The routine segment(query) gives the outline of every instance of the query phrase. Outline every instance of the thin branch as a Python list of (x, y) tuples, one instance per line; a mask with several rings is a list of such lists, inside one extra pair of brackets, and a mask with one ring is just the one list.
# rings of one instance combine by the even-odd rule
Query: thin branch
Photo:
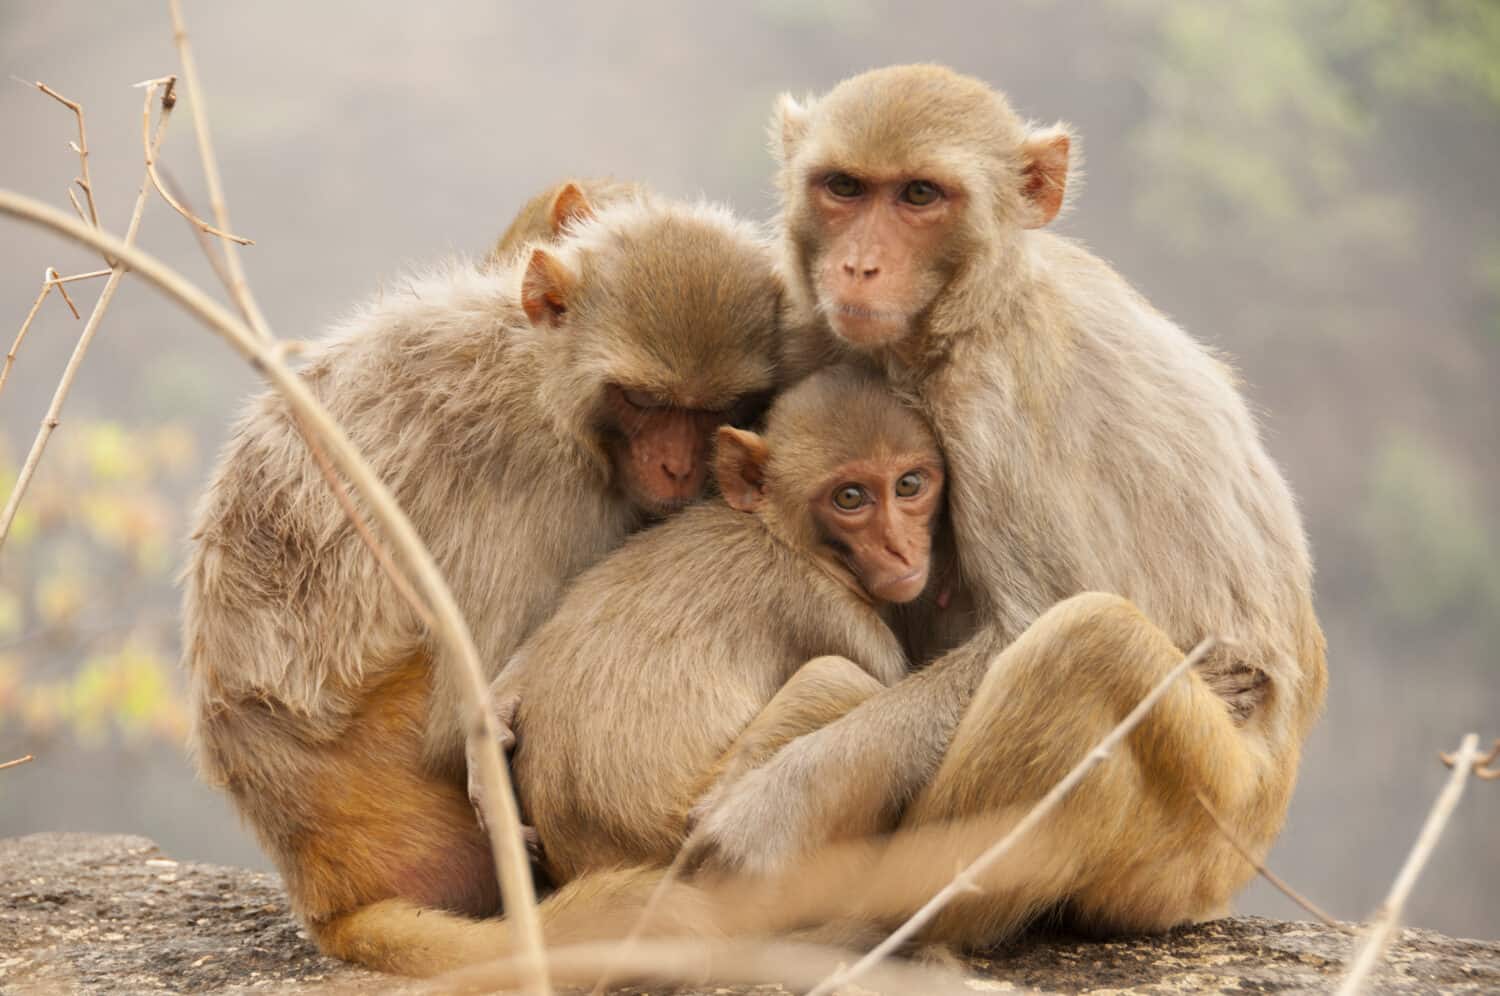
[(1351, 961), (1349, 970), (1338, 990), (1339, 996), (1354, 996), (1364, 990), (1366, 981), (1381, 959), (1391, 940), (1408, 897), (1462, 795), (1478, 753), (1478, 735), (1471, 733), (1464, 737), (1456, 756), (1453, 773), (1433, 805), (1414, 845), (1380, 909), (1362, 946)]
[(642, 934), (664, 898), (668, 890), (678, 879), (692, 850), (687, 841), (679, 848), (672, 861), (656, 884), (628, 933), (615, 950), (616, 956), (605, 961), (589, 996), (602, 996), (615, 978), (636, 955)]
[(72, 188), (72, 184), (70, 184), (67, 190), (67, 195), (75, 211), (81, 220), (87, 223), (88, 219), (84, 210)]
[[(398, 593), (430, 631), (436, 627), (431, 612), (412, 587), (410, 582), (387, 551), (377, 540), (363, 516), (356, 508), (343, 483), (323, 452), (315, 437), (301, 420), (294, 417), (293, 424), (309, 450), (322, 476), (360, 538)], [(216, 276), (230, 293), (234, 293), (233, 279), (227, 268), (225, 256), (221, 251), (224, 245), (211, 239), (197, 226), (190, 223), (189, 227)], [(276, 339), (269, 329), (263, 329), (263, 337), (274, 343), (282, 360), (301, 351), (306, 343)], [(163, 169), (162, 177), (173, 194), (192, 210), (190, 201), (180, 190), (170, 174)]]
[[(0, 391), (2, 391), (13, 366), (19, 350), (27, 335), (32, 323), (42, 304), (55, 285), (45, 278), (41, 290), (27, 314), (13, 343), (5, 358), (3, 367), (0, 367)], [(47, 273), (56, 272), (48, 267)]]
[[(550, 947), (548, 955), (556, 983), (581, 988), (608, 972), (627, 977), (635, 984), (647, 984), (647, 993), (675, 984), (694, 991), (713, 991), (710, 987), (738, 985), (760, 987), (771, 981), (795, 992), (805, 991), (847, 962), (852, 952), (842, 949), (791, 941), (648, 939), (626, 954), (610, 941)], [(899, 960), (877, 967), (862, 986), (850, 993), (920, 994), (924, 996), (973, 996), (974, 991), (958, 973), (940, 966)], [(517, 959), (501, 959), (447, 973), (421, 991), (447, 994), (513, 992), (526, 982)], [(1009, 990), (1022, 995), (1031, 990)]]
[[(18, 509), (52, 434), (60, 422), (61, 412), (88, 348), (127, 268), (117, 257), (105, 256), (113, 261), (110, 274), (67, 364), (12, 492), (0, 517), (0, 549), (2, 549)], [(148, 180), (143, 178), (124, 239), (127, 248), (133, 244), (141, 222), (149, 191)], [(150, 151), (159, 148), (171, 110), (172, 83), (166, 82), (162, 100), (162, 110)], [(154, 86), (146, 91), (144, 115), (148, 123)]]
[[(1500, 760), (1500, 738), (1496, 738), (1488, 752), (1477, 756), (1473, 765), (1473, 773), (1476, 778), (1486, 781), (1500, 780), (1500, 767), (1495, 767), (1496, 762)], [(1451, 768), (1455, 766), (1457, 756), (1441, 751), (1439, 755), (1445, 765)]]
[[(179, 0), (169, 0), (169, 11), (186, 91), (189, 95), (189, 103), (203, 171), (210, 198), (210, 207), (219, 228), (225, 230), (231, 229), (223, 187), (218, 169), (207, 118), (206, 105)], [(224, 253), (230, 277), (229, 287), (232, 299), (250, 327), (263, 338), (270, 338), (269, 327), (251, 292), (235, 245), (225, 244)]]
[(1195, 789), (1195, 796), (1202, 807), (1209, 816), (1221, 834), (1241, 856), (1248, 863), (1267, 881), (1291, 900), (1326, 926), (1341, 931), (1348, 929), (1300, 894), (1267, 867), (1246, 848), (1212, 806), (1202, 792)]
[(81, 319), (79, 311), (69, 295), (64, 285), (66, 281), (62, 280), (54, 267), (47, 270), (50, 275), (47, 282), (56, 286), (60, 295), (76, 320)]
[(112, 271), (107, 268), (79, 273), (66, 276), (55, 276), (47, 282), (56, 285), (60, 285), (90, 279), (108, 276)]
[(316, 436), (299, 416), (294, 415), (293, 420), (321, 473), (350, 523), (402, 598), (412, 609), (429, 631), (436, 631), (437, 624), (428, 608), (384, 548), (374, 537), (317, 440)]
[(469, 715), (468, 739), (478, 757), (487, 831), (498, 869), (506, 912), (516, 929), (528, 990), (546, 995), (551, 992), (527, 854), (510, 780), (498, 748), (499, 731), (475, 645), (453, 596), (430, 553), (388, 489), (297, 374), (284, 363), (279, 350), (158, 259), (105, 232), (89, 228), (45, 204), (10, 191), (0, 190), (0, 212), (45, 228), (120, 260), (130, 270), (163, 292), (223, 338), (271, 382), (295, 414), (307, 423), (412, 572), (417, 588), (432, 609), (437, 625), (434, 634), (447, 652), (441, 655), (457, 672)]
[(14, 760), (0, 764), (0, 770), (3, 770), (19, 766), (34, 760), (34, 755), (28, 754)]
[(895, 931), (853, 965), (830, 975), (808, 992), (806, 996), (825, 996), (850, 983), (900, 948), (950, 902), (962, 894), (980, 891), (975, 879), (1006, 854), (1049, 815), (1077, 786), (1095, 766), (1107, 758), (1112, 750), (1141, 722), (1174, 682), (1204, 659), (1220, 642), (1215, 636), (1204, 639), (1147, 694), (1125, 718), (1076, 765), (1000, 840), (989, 847)]
[[(213, 225), (195, 215), (173, 196), (162, 181), (156, 168), (155, 159), (155, 151), (150, 143), (149, 118), (143, 124), (142, 138), (146, 169), (153, 186), (170, 207), (200, 230), (242, 245), (252, 245), (253, 241)], [(145, 81), (135, 85), (147, 88), (148, 92), (156, 86), (175, 82), (175, 75), (158, 79)]]
[(91, 182), (88, 159), (88, 149), (83, 108), (80, 103), (70, 100), (40, 81), (34, 81), (32, 85), (45, 94), (53, 98), (67, 107), (75, 114), (80, 138), (76, 144), (70, 143), (70, 147), (78, 154), (81, 166), (81, 177), (74, 181), (84, 191), (88, 206), (88, 219), (96, 229), (99, 225), (99, 219)]

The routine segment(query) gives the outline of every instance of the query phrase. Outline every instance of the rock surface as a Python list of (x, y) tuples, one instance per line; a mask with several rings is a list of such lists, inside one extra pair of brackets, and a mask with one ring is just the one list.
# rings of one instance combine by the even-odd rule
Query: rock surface
[[(262, 873), (171, 860), (144, 838), (76, 834), (40, 834), (0, 840), (0, 993), (70, 993), (417, 992), (420, 986), (369, 973), (320, 956), (291, 916), (277, 878)], [(1338, 978), (1354, 942), (1351, 935), (1315, 924), (1232, 918), (1174, 931), (1164, 936), (1103, 942), (1037, 937), (967, 962), (971, 990), (1113, 993), (1248, 992), (1325, 992)], [(1373, 990), (1384, 993), (1500, 993), (1500, 943), (1457, 940), (1421, 930), (1402, 931)], [(779, 993), (775, 987), (756, 987), (755, 993)]]

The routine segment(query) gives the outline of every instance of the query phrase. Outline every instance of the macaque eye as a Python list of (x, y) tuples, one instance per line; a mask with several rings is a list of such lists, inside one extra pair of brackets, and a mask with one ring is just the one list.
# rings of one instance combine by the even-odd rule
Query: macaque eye
[(860, 181), (853, 177), (846, 174), (839, 173), (831, 176), (825, 181), (826, 188), (835, 196), (841, 198), (854, 198), (863, 193), (864, 187)]
[(927, 206), (942, 198), (942, 191), (932, 182), (924, 180), (914, 180), (907, 184), (901, 192), (901, 200), (913, 206)]
[(912, 471), (901, 476), (897, 481), (894, 488), (895, 494), (901, 498), (912, 498), (921, 492), (923, 483), (923, 477), (920, 472)]
[(661, 398), (650, 393), (634, 390), (623, 390), (623, 396), (627, 403), (635, 408), (645, 410), (652, 410), (668, 407), (668, 403)]
[(845, 511), (854, 511), (866, 504), (867, 496), (863, 488), (857, 485), (849, 484), (837, 488), (833, 495), (833, 501), (836, 507)]

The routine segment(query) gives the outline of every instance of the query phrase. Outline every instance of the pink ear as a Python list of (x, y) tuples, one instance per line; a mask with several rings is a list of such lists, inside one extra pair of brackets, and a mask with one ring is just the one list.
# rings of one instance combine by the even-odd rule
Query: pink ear
[(553, 236), (560, 235), (566, 227), (575, 222), (590, 219), (594, 214), (593, 209), (581, 189), (576, 183), (568, 182), (558, 192), (553, 199), (549, 220)]
[(521, 305), (532, 324), (555, 326), (560, 324), (567, 312), (567, 301), (573, 289), (574, 278), (564, 265), (553, 256), (542, 249), (535, 249), (529, 261), (521, 289)]
[(715, 474), (721, 492), (731, 507), (741, 512), (756, 512), (765, 500), (765, 466), (769, 456), (769, 451), (763, 438), (756, 434), (729, 426), (721, 426), (716, 434)]
[(1033, 215), (1024, 226), (1028, 228), (1040, 228), (1052, 222), (1060, 211), (1064, 202), (1070, 160), (1071, 136), (1061, 125), (1030, 134), (1022, 144), (1022, 155), (1025, 163), (1022, 174), (1022, 194), (1033, 208)]

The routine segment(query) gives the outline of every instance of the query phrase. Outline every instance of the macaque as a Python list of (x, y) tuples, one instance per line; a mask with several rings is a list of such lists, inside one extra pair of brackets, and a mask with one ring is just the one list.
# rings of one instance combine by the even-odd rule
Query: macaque
[[(784, 261), (793, 306), (873, 361), (932, 423), (950, 471), (949, 505), (961, 583), (974, 600), (974, 636), (935, 663), (784, 748), (721, 794), (697, 824), (693, 860), (710, 869), (776, 874), (834, 838), (989, 820), (992, 842), (1065, 774), (1203, 637), (1232, 640), (1172, 688), (1117, 753), (1097, 768), (1026, 848), (929, 927), (928, 938), (979, 945), (998, 941), (1041, 914), (1062, 914), (1081, 927), (1109, 931), (1155, 930), (1219, 914), (1254, 871), (1217, 830), (1196, 792), (1260, 855), (1279, 831), (1293, 788), (1301, 744), (1323, 703), (1325, 643), (1313, 611), (1309, 549), (1287, 485), (1264, 449), (1232, 371), (1081, 246), (1043, 230), (1064, 207), (1073, 140), (1066, 127), (1031, 127), (988, 85), (937, 66), (905, 66), (865, 73), (804, 104), (783, 96), (770, 127), (780, 167)], [(962, 856), (928, 852), (949, 873)]]
[(489, 262), (503, 266), (518, 250), (531, 243), (556, 241), (562, 238), (572, 222), (586, 218), (593, 212), (622, 201), (648, 197), (646, 190), (641, 184), (610, 179), (580, 179), (564, 181), (532, 197), (520, 210), (490, 252)]
[[(393, 491), (435, 557), (493, 674), (556, 607), (569, 580), (616, 548), (639, 526), (682, 507), (702, 493), (717, 427), (740, 420), (772, 387), (779, 342), (779, 287), (769, 246), (722, 208), (633, 198), (597, 212), (576, 201), (562, 237), (517, 254), (505, 268), (458, 261), (367, 304), (313, 352), (302, 376)], [(325, 951), (379, 968), (409, 971), (450, 933), (499, 906), (492, 858), (467, 796), (461, 691), (431, 634), (347, 521), (278, 395), (256, 398), (235, 427), (199, 510), (184, 582), (184, 646), (194, 712), (193, 746), (204, 779), (226, 789), (283, 875), (294, 907)]]
[[(577, 579), (553, 616), (536, 630), (497, 678), (491, 693), (504, 712), (519, 697), (512, 721), (518, 741), (511, 763), (523, 810), (540, 834), (546, 870), (563, 887), (540, 903), (539, 912), (548, 944), (623, 937), (632, 927), (684, 839), (694, 803), (742, 777), (785, 743), (838, 717), (906, 674), (906, 657), (880, 612), (921, 595), (933, 568), (931, 544), (944, 490), (944, 465), (929, 429), (867, 370), (830, 368), (811, 377), (776, 399), (764, 435), (721, 426), (714, 465), (721, 498), (691, 509), (634, 538)], [(335, 949), (392, 971), (425, 976), (515, 953), (508, 921), (448, 918), (414, 927), (409, 899), (373, 903), (332, 926)], [(752, 888), (741, 905), (685, 882), (669, 890), (650, 933), (762, 933), (777, 926)], [(416, 939), (393, 958), (369, 939), (382, 936), (365, 924), (393, 923)]]
[(830, 367), (789, 390), (774, 402), (764, 436), (726, 426), (719, 429), (715, 472), (722, 499), (696, 507), (638, 536), (578, 579), (555, 614), (533, 634), (496, 681), (495, 698), (519, 695), (512, 768), (522, 808), (544, 844), (545, 868), (556, 883), (590, 871), (637, 863), (667, 865), (684, 841), (689, 810), (713, 780), (731, 781), (792, 736), (833, 718), (906, 673), (907, 659), (880, 610), (914, 600), (928, 584), (934, 524), (942, 507), (943, 467), (929, 429), (868, 371)]

